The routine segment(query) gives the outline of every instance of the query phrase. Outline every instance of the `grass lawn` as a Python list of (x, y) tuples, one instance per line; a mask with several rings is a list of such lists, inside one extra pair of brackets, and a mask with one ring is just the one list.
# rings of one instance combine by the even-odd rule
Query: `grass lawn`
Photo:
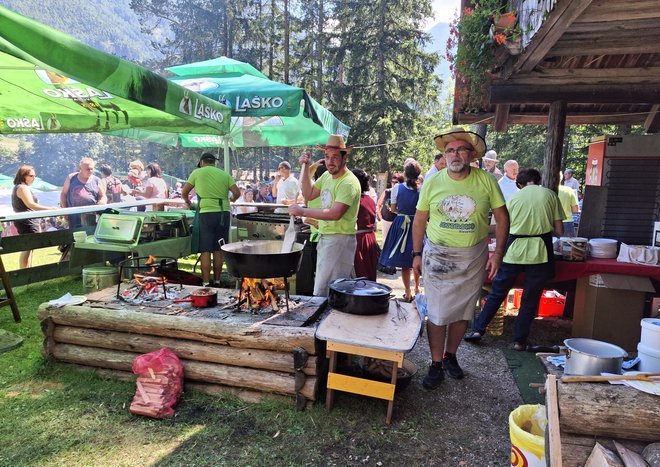
[[(23, 321), (14, 324), (8, 307), (0, 308), (0, 328), (24, 337), (23, 346), (0, 355), (0, 466), (47, 465), (107, 465), (118, 466), (165, 465), (346, 465), (348, 459), (367, 459), (376, 452), (384, 453), (420, 436), (416, 424), (404, 420), (392, 426), (384, 426), (385, 401), (354, 397), (345, 401), (330, 414), (318, 403), (313, 409), (300, 412), (294, 410), (294, 404), (276, 401), (248, 404), (230, 396), (213, 396), (187, 391), (178, 404), (175, 417), (168, 420), (155, 420), (131, 415), (128, 409), (135, 390), (135, 383), (110, 379), (64, 364), (46, 361), (40, 352), (43, 340), (36, 312), (40, 304), (69, 292), (83, 294), (81, 277), (71, 277), (14, 288)], [(182, 262), (190, 268), (195, 260), (190, 258)]]

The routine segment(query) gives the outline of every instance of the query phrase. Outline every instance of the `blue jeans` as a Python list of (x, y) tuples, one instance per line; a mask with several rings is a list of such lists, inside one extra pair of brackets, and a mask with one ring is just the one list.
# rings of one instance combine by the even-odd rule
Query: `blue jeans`
[(514, 335), (514, 342), (525, 344), (530, 331), (531, 325), (538, 312), (539, 303), (543, 290), (543, 284), (554, 276), (554, 261), (531, 265), (502, 263), (494, 280), (486, 302), (480, 314), (473, 324), (473, 331), (484, 334), (488, 325), (507, 296), (508, 292), (513, 286), (520, 272), (525, 274), (523, 292), (519, 312), (515, 322)]

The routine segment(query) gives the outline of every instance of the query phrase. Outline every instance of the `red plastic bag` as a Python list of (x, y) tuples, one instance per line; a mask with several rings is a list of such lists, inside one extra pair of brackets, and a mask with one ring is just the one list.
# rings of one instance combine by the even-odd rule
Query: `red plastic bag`
[(131, 413), (156, 418), (171, 417), (174, 413), (173, 407), (182, 392), (183, 378), (183, 367), (177, 356), (170, 350), (165, 347), (157, 351), (138, 356), (133, 363), (132, 369), (135, 374), (139, 375), (136, 382), (137, 390), (130, 407)]

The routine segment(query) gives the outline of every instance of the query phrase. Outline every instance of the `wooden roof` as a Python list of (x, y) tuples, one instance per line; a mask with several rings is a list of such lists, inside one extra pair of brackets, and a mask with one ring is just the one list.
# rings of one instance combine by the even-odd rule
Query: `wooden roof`
[(455, 100), (454, 119), (456, 123), (493, 123), (495, 131), (506, 131), (507, 124), (547, 124), (550, 103), (563, 100), (567, 102), (566, 124), (642, 124), (650, 134), (660, 131), (660, 0), (515, 0), (518, 12), (532, 4), (542, 6), (550, 10), (538, 29), (520, 55), (499, 52), (499, 77), (492, 81), (490, 89), (490, 108), (478, 113), (462, 113), (460, 99)]

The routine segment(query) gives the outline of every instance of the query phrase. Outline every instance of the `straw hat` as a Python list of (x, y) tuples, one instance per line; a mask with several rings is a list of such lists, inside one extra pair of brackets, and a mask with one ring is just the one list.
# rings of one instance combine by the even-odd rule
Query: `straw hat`
[(492, 150), (490, 150), (486, 152), (483, 158), (483, 160), (498, 162), (496, 151)]
[(464, 129), (460, 127), (456, 127), (434, 137), (435, 143), (438, 150), (444, 153), (446, 145), (451, 142), (458, 141), (464, 141), (468, 143), (473, 147), (475, 154), (471, 160), (475, 160), (483, 157), (486, 151), (486, 144), (483, 138), (476, 133)]
[(328, 137), (327, 143), (324, 145), (317, 145), (316, 147), (320, 149), (339, 149), (343, 151), (349, 152), (352, 148), (351, 146), (346, 146), (343, 135), (340, 135), (333, 134)]

